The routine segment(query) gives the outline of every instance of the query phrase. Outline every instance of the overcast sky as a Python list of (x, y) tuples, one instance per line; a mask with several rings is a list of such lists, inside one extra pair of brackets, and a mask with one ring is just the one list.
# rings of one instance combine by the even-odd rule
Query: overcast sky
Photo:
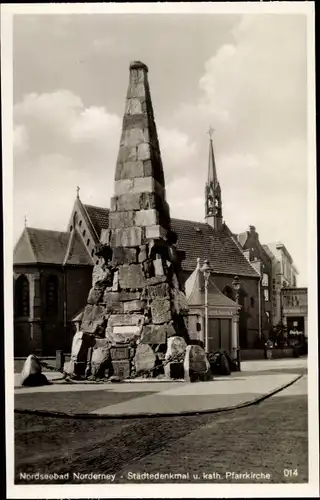
[(194, 15), (16, 15), (14, 21), (13, 41), (14, 83), (14, 240), (18, 238), (23, 229), (25, 213), (30, 227), (65, 230), (76, 195), (76, 185), (81, 186), (80, 197), (84, 203), (108, 207), (113, 191), (113, 180), (129, 73), (130, 60), (141, 60), (149, 66), (149, 79), (165, 174), (168, 200), (172, 217), (204, 221), (204, 191), (208, 162), (208, 125), (214, 127), (214, 143), (218, 176), (221, 183), (224, 219), (233, 232), (242, 232), (255, 225), (262, 244), (278, 240), (286, 245), (300, 272), (298, 285), (307, 285), (307, 138), (306, 19), (304, 15), (224, 15), (220, 14)]

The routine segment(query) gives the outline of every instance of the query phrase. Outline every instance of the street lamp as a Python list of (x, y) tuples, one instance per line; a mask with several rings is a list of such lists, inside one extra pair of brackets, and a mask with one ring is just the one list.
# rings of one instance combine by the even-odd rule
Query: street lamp
[(209, 350), (208, 342), (208, 334), (209, 330), (208, 319), (208, 285), (211, 272), (211, 269), (208, 260), (205, 260), (203, 265), (201, 269), (200, 270), (203, 274), (204, 278), (205, 290), (205, 349), (208, 354)]
[[(238, 371), (240, 371), (240, 364), (241, 362), (240, 357), (239, 334), (239, 313), (237, 308), (233, 332), (232, 347), (233, 345), (233, 356), (236, 361), (237, 365)], [(233, 282), (232, 281), (232, 286), (235, 291), (236, 299), (236, 303), (238, 307), (239, 305), (239, 294), (241, 286), (241, 282), (238, 276), (235, 276)]]

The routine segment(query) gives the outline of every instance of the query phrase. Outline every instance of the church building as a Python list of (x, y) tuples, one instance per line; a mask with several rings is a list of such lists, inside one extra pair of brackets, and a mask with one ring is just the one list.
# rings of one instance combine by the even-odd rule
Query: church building
[[(102, 233), (109, 228), (109, 208), (87, 205), (80, 199), (79, 188), (66, 230), (62, 232), (25, 227), (14, 249), (13, 269), (14, 301), (14, 356), (25, 356), (31, 353), (41, 356), (53, 356), (58, 348), (70, 353), (75, 318), (85, 307), (91, 284), (93, 266), (98, 262), (95, 250), (101, 238)], [(232, 283), (235, 277), (239, 277), (241, 285), (238, 298), (241, 307), (239, 315), (239, 334), (240, 348), (244, 349), (256, 347), (261, 337), (260, 274), (245, 256), (238, 240), (223, 220), (222, 193), (217, 174), (212, 137), (210, 136), (209, 147), (208, 176), (205, 188), (205, 222), (171, 218), (171, 230), (177, 234), (177, 250), (183, 254), (181, 279), (185, 283), (194, 272), (198, 275), (199, 263), (208, 260), (211, 270), (211, 278), (214, 283), (214, 294), (217, 298), (220, 292), (230, 300), (229, 304), (231, 309), (238, 310), (234, 303), (236, 298)], [(215, 310), (215, 320), (212, 324), (217, 329), (225, 329), (227, 324), (218, 306), (212, 305)], [(220, 304), (226, 307), (220, 297)]]

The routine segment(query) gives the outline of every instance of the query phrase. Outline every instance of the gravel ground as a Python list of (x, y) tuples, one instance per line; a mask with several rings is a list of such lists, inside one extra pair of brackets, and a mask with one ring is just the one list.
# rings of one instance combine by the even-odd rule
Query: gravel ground
[[(31, 484), (28, 480), (20, 478), (20, 473), (69, 473), (69, 481), (63, 479), (60, 483), (97, 483), (109, 482), (109, 480), (78, 480), (73, 478), (73, 473), (116, 474), (115, 482), (133, 482), (129, 473), (147, 472), (152, 473), (189, 473), (190, 477), (185, 481), (235, 482), (224, 477), (226, 471), (237, 472), (262, 472), (270, 474), (270, 478), (264, 482), (308, 482), (308, 472), (307, 395), (273, 397), (257, 405), (232, 412), (198, 416), (120, 420), (91, 420), (59, 419), (20, 414), (15, 414), (15, 454), (16, 484)], [(59, 481), (41, 481), (34, 480), (33, 484), (59, 483)], [(218, 473), (221, 477), (209, 478), (203, 474)], [(293, 470), (287, 478), (284, 474), (284, 469)], [(199, 474), (199, 479), (194, 478), (191, 474)], [(172, 479), (163, 482), (176, 482)]]

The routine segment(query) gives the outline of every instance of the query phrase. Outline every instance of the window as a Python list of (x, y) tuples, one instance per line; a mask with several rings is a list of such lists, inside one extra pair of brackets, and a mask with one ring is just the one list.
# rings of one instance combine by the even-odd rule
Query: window
[(87, 241), (87, 245), (88, 247), (90, 243), (90, 239), (88, 239)]
[(250, 297), (250, 304), (251, 308), (253, 308), (255, 304), (254, 297)]
[(269, 300), (269, 293), (268, 289), (265, 289), (264, 292), (264, 298), (265, 302), (268, 302)]
[(83, 226), (82, 225), (82, 220), (80, 220), (79, 223), (79, 227)]
[(91, 254), (92, 258), (94, 255), (94, 249), (92, 249)]
[(72, 224), (69, 229), (70, 231), (71, 232), (73, 228)]
[(58, 280), (56, 276), (51, 276), (47, 279), (46, 284), (46, 315), (49, 316), (53, 316), (57, 315), (58, 311)]
[(269, 284), (269, 280), (268, 275), (267, 273), (263, 273), (262, 282), (262, 286), (268, 286)]
[(86, 230), (84, 229), (82, 234), (83, 236), (84, 238), (86, 234)]
[(29, 282), (26, 276), (22, 275), (16, 280), (15, 293), (15, 310), (16, 316), (29, 316), (30, 308)]

